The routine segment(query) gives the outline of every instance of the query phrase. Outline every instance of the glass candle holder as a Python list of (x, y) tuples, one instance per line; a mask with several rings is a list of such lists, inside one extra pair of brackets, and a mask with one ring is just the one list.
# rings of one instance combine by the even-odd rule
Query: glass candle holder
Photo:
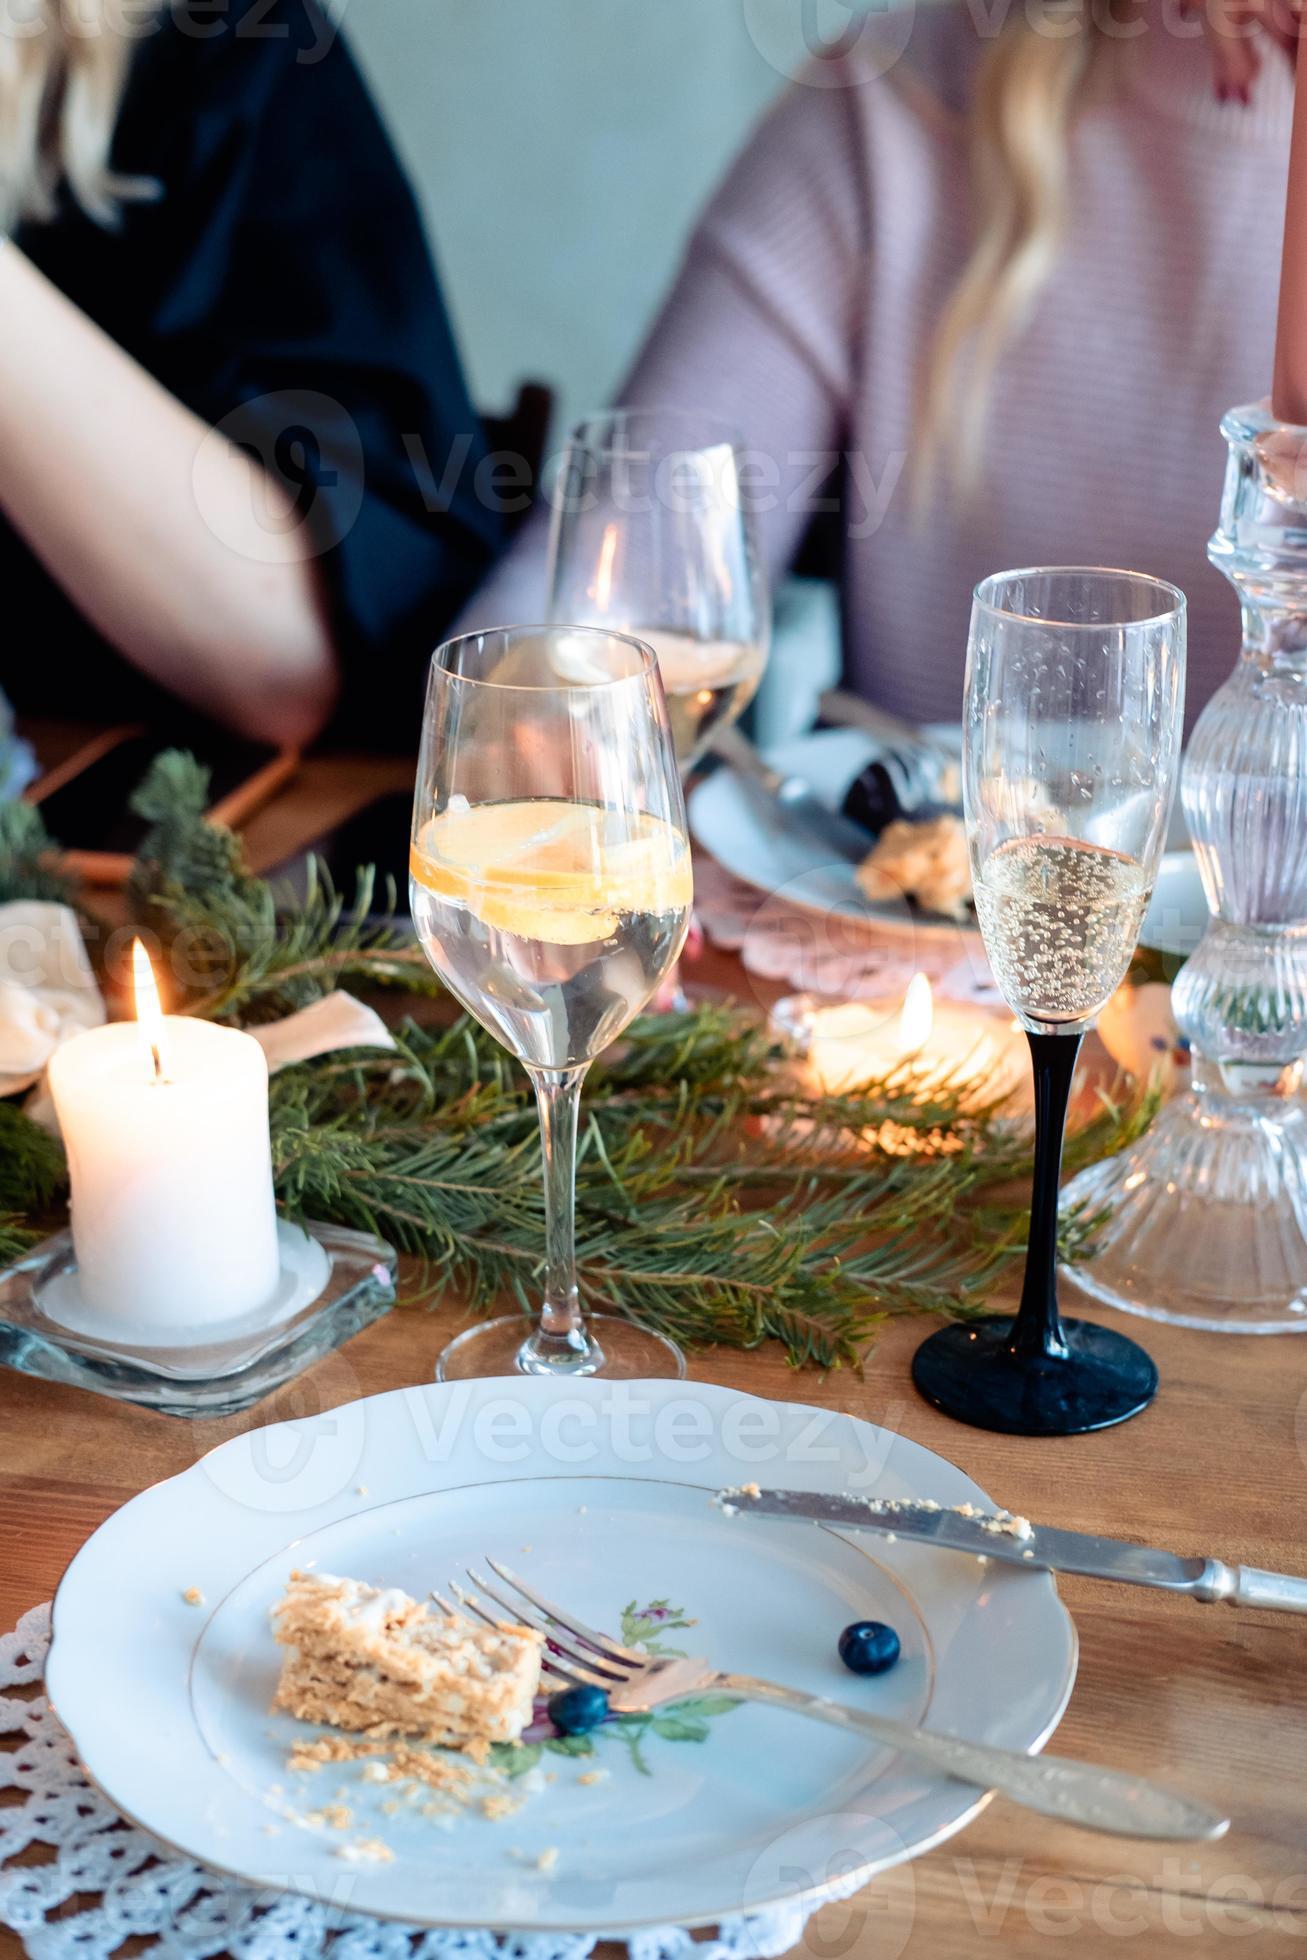
[(1265, 404), (1231, 410), (1221, 424), (1230, 449), (1219, 524), (1208, 554), (1236, 588), (1242, 607), (1242, 648), (1233, 674), (1207, 705), (1194, 730), (1182, 776), (1183, 803), (1211, 914), (1205, 934), (1172, 989), (1176, 1019), (1193, 1052), (1192, 1088), (1165, 1107), (1137, 1147), (1080, 1174), (1064, 1191), (1064, 1202), (1105, 1216), (1088, 1257), (1068, 1274), (1099, 1301), (1155, 1320), (1232, 1332), (1273, 1333), (1307, 1327), (1307, 1107), (1301, 1093), (1307, 1049), (1307, 430), (1278, 423)]

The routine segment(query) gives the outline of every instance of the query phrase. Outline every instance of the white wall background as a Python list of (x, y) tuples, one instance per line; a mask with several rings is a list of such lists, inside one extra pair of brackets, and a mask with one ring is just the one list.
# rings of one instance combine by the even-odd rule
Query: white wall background
[(520, 377), (544, 378), (560, 391), (560, 421), (602, 403), (618, 383), (676, 266), (688, 229), (708, 192), (764, 107), (805, 57), (805, 46), (836, 39), (865, 0), (343, 0), (344, 25), (421, 197), (474, 394), (486, 408), (506, 407)]

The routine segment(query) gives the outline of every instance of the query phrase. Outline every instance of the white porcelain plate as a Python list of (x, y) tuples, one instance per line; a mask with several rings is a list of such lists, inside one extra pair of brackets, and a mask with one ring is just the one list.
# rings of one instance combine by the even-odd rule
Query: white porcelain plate
[[(962, 942), (978, 940), (978, 929), (922, 913), (903, 901), (872, 902), (860, 893), (853, 865), (816, 850), (803, 836), (787, 830), (782, 819), (770, 820), (765, 805), (744, 793), (736, 775), (721, 766), (692, 792), (688, 807), (693, 837), (733, 876), (793, 908), (846, 925), (871, 929), (877, 936), (935, 942), (952, 938)], [(1163, 856), (1154, 895), (1141, 930), (1141, 944), (1178, 955), (1193, 952), (1209, 915), (1195, 858), (1186, 841), (1182, 816), (1177, 805), (1171, 836), (1180, 847)], [(833, 809), (855, 775), (873, 759), (881, 746), (872, 736), (859, 730), (835, 729), (805, 734), (767, 751), (767, 759), (777, 768), (801, 777)], [(929, 732), (960, 741), (959, 730), (940, 727)]]
[[(91, 1778), (123, 1812), (177, 1850), (239, 1878), (410, 1924), (606, 1934), (657, 1924), (696, 1924), (849, 1885), (956, 1832), (986, 1799), (887, 1750), (774, 1709), (739, 1706), (599, 1733), (587, 1758), (542, 1748), (533, 1769), (505, 1789), (524, 1803), (499, 1822), (466, 1810), (440, 1820), (367, 1778), (359, 1762), (291, 1773), (287, 1745), (318, 1733), (269, 1710), (280, 1659), (267, 1618), (291, 1568), (306, 1564), (423, 1594), (491, 1553), (591, 1622), (645, 1638), (928, 1726), (1021, 1749), (1039, 1748), (1058, 1722), (1075, 1676), (1075, 1632), (1049, 1577), (894, 1541), (720, 1515), (708, 1493), (741, 1481), (987, 1504), (974, 1482), (920, 1445), (849, 1417), (689, 1383), (551, 1383), (517, 1379), (408, 1388), (242, 1435), (124, 1506), (77, 1554), (58, 1591), (46, 1683)], [(872, 1680), (847, 1673), (835, 1653), (841, 1627), (866, 1616), (897, 1627), (904, 1653), (893, 1671)], [(394, 1853), (388, 1863), (351, 1863), (343, 1849), (378, 1838)], [(339, 1802), (350, 1815), (347, 1829), (310, 1816)]]
[[(904, 900), (873, 902), (860, 893), (853, 863), (832, 857), (786, 826), (779, 812), (773, 821), (765, 804), (747, 794), (729, 767), (720, 767), (691, 793), (687, 810), (695, 840), (734, 876), (792, 908), (876, 931), (877, 936), (932, 941), (970, 939), (975, 929), (919, 911)], [(820, 799), (835, 809), (848, 784), (878, 753), (882, 745), (866, 732), (834, 728), (797, 737), (766, 751), (770, 764), (809, 783)]]
[(1167, 851), (1162, 857), (1152, 897), (1141, 927), (1140, 940), (1142, 945), (1170, 954), (1187, 956), (1194, 951), (1208, 923), (1209, 913), (1196, 857), (1191, 848)]

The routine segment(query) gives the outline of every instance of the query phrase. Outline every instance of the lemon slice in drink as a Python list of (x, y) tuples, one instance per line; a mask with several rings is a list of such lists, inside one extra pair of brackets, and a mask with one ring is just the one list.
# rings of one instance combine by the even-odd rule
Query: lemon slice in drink
[(559, 800), (537, 799), (489, 804), (454, 803), (422, 827), (409, 859), (413, 878), (434, 895), (466, 908), (488, 927), (527, 940), (559, 945), (582, 945), (606, 939), (616, 931), (621, 917), (632, 913), (663, 914), (687, 909), (693, 896), (689, 850), (682, 834), (658, 817)]

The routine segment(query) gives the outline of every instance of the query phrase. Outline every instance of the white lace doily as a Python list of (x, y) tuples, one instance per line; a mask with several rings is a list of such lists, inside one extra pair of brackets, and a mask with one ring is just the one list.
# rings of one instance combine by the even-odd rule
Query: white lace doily
[(919, 935), (876, 933), (861, 916), (818, 913), (789, 904), (783, 890), (767, 895), (733, 877), (704, 853), (695, 859), (695, 918), (714, 944), (738, 955), (746, 971), (768, 981), (786, 983), (802, 993), (842, 999), (880, 999), (901, 996), (916, 973), (925, 973), (940, 997), (993, 1008), (1002, 1002), (976, 931), (959, 928)]
[[(516, 1936), (411, 1928), (334, 1910), (298, 1895), (260, 1892), (180, 1858), (129, 1823), (86, 1782), (68, 1736), (39, 1688), (49, 1640), (49, 1605), (26, 1612), (15, 1631), (0, 1637), (0, 1692), (0, 1715), (0, 1734), (18, 1745), (0, 1749), (0, 1790), (20, 1793), (20, 1802), (0, 1805), (0, 1923), (14, 1931), (34, 1960), (102, 1960), (128, 1939), (144, 1940), (147, 1954), (178, 1960), (207, 1960), (226, 1953), (238, 1960), (482, 1960), (584, 1960), (597, 1941), (583, 1936)], [(810, 1914), (797, 1904), (724, 1922), (709, 1941), (674, 1926), (633, 1934), (627, 1942), (632, 1960), (773, 1960), (798, 1944)], [(40, 1862), (17, 1862), (31, 1847)]]

